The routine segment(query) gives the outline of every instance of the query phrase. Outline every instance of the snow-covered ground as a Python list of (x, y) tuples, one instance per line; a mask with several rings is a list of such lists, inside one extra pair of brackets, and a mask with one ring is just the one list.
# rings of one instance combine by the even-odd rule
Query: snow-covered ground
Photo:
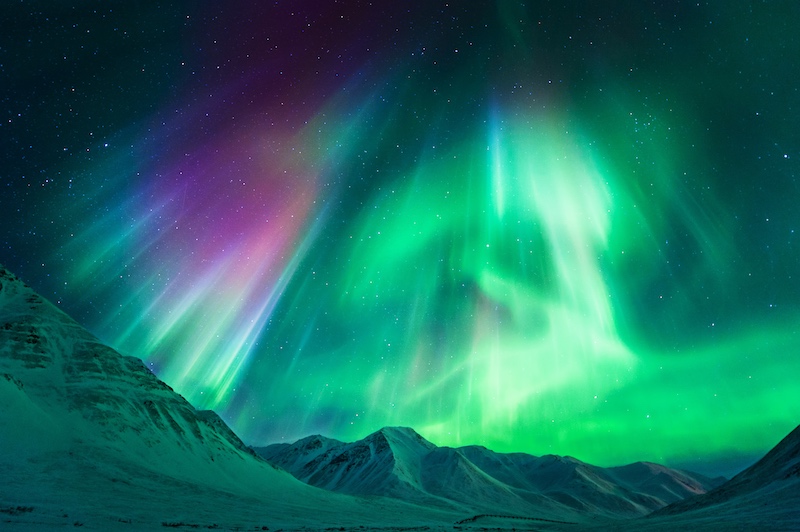
[(409, 429), (387, 428), (351, 445), (317, 436), (261, 452), (296, 472), (308, 468), (305, 480), (340, 492), (310, 486), (268, 463), (244, 444), (213, 412), (199, 411), (154, 376), (138, 358), (124, 357), (102, 343), (0, 266), (0, 529), (5, 530), (166, 530), (171, 529), (274, 530), (442, 530), (521, 529), (550, 530), (602, 529), (647, 530), (800, 529), (799, 434), (797, 430), (763, 460), (718, 489), (645, 518), (613, 519), (633, 509), (636, 516), (656, 500), (658, 505), (707, 489), (702, 480), (651, 463), (600, 470), (572, 458), (498, 454), (480, 447), (438, 448)]

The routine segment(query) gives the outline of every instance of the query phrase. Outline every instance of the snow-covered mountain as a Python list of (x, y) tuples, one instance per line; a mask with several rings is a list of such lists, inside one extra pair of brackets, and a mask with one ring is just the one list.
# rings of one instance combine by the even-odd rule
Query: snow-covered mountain
[(796, 430), (759, 462), (716, 490), (658, 511), (653, 518), (619, 520), (708, 489), (716, 481), (645, 462), (604, 470), (568, 457), (494, 453), (482, 447), (438, 448), (408, 428), (385, 428), (354, 444), (315, 436), (293, 443), (258, 449), (258, 453), (307, 482), (271, 465), (246, 446), (214, 412), (197, 410), (152, 374), (138, 358), (124, 357), (107, 346), (0, 266), (0, 530), (48, 530), (79, 526), (85, 530), (158, 530), (166, 528), (275, 529), (404, 529), (415, 528), (476, 530), (488, 526), (511, 529), (533, 523), (540, 529), (727, 529), (755, 525), (768, 529), (800, 529), (800, 429)]
[(199, 411), (152, 374), (138, 358), (120, 356), (0, 266), (0, 528), (48, 529), (79, 524), (87, 529), (116, 530), (159, 529), (163, 524), (242, 527), (288, 525), (307, 526), (413, 524), (454, 521), (454, 514), (412, 506), (388, 500), (375, 504), (308, 486), (256, 456), (213, 412)]
[(311, 485), (343, 493), (386, 496), (480, 513), (485, 512), (556, 517), (588, 515), (615, 517), (641, 516), (676, 501), (705, 492), (721, 484), (725, 479), (712, 479), (650, 463), (637, 463), (617, 468), (599, 468), (569, 457), (550, 456), (536, 457), (522, 453), (500, 454), (478, 446), (457, 448), (437, 447), (409, 428), (389, 427), (376, 432), (357, 442), (344, 443), (318, 436), (302, 439), (292, 445), (285, 444), (256, 448), (257, 453)]
[(721, 486), (701, 496), (676, 503), (652, 514), (649, 518), (658, 523), (669, 517), (670, 522), (717, 523), (739, 526), (747, 522), (752, 529), (777, 530), (800, 530), (800, 426), (798, 426), (759, 461), (743, 471)]

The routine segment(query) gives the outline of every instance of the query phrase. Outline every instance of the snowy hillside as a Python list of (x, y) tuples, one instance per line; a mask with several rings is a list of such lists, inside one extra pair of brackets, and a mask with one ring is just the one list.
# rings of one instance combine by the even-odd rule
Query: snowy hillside
[(657, 523), (668, 517), (673, 522), (712, 522), (739, 525), (746, 522), (768, 530), (800, 530), (800, 426), (798, 426), (758, 462), (740, 473), (728, 482), (702, 496), (671, 505), (653, 514), (650, 518)]
[(522, 453), (500, 454), (478, 446), (457, 448), (437, 447), (409, 428), (385, 428), (355, 443), (343, 443), (317, 436), (303, 439), (292, 445), (283, 444), (255, 449), (259, 454), (309, 484), (338, 492), (363, 495), (379, 495), (467, 510), (476, 513), (492, 511), (513, 514), (531, 514), (555, 517), (591, 515), (618, 517), (641, 516), (676, 501), (705, 492), (723, 482), (649, 463), (637, 463), (622, 467), (605, 469), (587, 464), (573, 458), (553, 456), (536, 457)]
[(163, 523), (209, 525), (222, 522), (234, 526), (375, 524), (453, 521), (453, 516), (387, 501), (378, 505), (310, 487), (257, 457), (213, 412), (198, 411), (152, 374), (138, 358), (124, 357), (106, 346), (0, 266), (0, 479), (0, 528), (50, 528), (80, 524), (87, 529), (151, 529)]

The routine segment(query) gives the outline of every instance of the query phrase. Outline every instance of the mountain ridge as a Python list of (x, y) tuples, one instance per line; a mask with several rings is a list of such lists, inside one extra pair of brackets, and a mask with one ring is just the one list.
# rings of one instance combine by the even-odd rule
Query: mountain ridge
[[(277, 467), (284, 468), (301, 480), (317, 487), (350, 494), (390, 496), (485, 511), (503, 508), (509, 513), (537, 511), (552, 515), (591, 513), (613, 517), (641, 516), (684, 498), (705, 492), (722, 483), (723, 479), (711, 479), (702, 475), (675, 470), (656, 464), (636, 463), (614, 468), (602, 468), (585, 463), (575, 458), (552, 455), (537, 457), (523, 453), (497, 453), (481, 446), (437, 447), (408, 427), (385, 427), (353, 443), (337, 442), (316, 434), (295, 443), (254, 449)], [(323, 452), (305, 454), (308, 441), (324, 441), (328, 444)], [(378, 470), (383, 482), (374, 482), (374, 476)]]

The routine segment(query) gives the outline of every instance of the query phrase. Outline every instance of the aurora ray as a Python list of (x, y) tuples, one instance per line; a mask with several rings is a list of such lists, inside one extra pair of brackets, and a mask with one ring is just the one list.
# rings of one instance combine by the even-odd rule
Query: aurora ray
[(616, 8), (578, 0), (567, 7), (502, 3), (475, 6), (429, 3), (418, 6), (302, 2), (194, 7), (171, 1), (155, 9), (8, 9), (9, 73), (7, 115), (0, 124), (4, 154), (3, 263), (117, 349), (143, 358), (156, 373), (198, 407), (216, 409), (245, 440), (261, 444), (319, 433), (352, 441), (385, 425), (409, 425), (439, 445), (482, 444), (499, 451), (570, 454), (604, 466), (643, 458), (675, 465), (709, 461), (708, 472), (730, 471), (775, 444), (800, 418), (797, 255), (798, 97), (790, 73), (800, 49), (791, 21), (800, 16), (794, 3), (737, 7), (719, 2)]

